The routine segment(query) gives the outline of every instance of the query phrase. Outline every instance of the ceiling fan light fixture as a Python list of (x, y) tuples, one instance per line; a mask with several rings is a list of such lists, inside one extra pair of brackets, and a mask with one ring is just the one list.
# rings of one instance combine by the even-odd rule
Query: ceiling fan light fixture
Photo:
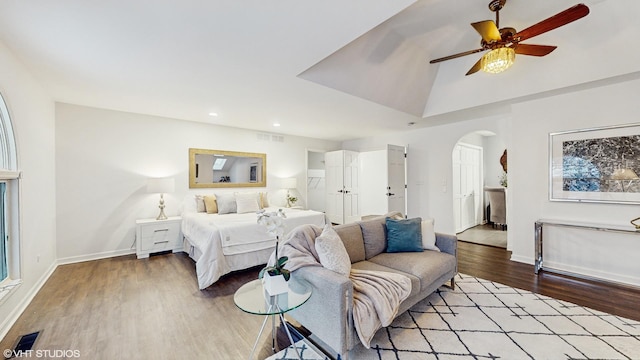
[(508, 47), (503, 47), (501, 48), (494, 49), (484, 55), (481, 59), (481, 66), (482, 70), (486, 72), (495, 74), (500, 73), (511, 67), (515, 59), (515, 49)]

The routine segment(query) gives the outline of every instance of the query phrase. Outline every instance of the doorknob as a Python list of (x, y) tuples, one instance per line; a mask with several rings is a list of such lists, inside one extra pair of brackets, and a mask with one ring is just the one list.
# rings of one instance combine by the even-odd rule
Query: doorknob
[(342, 190), (338, 190), (339, 193), (343, 193), (345, 191), (341, 189)]
[(396, 195), (393, 193), (388, 193), (385, 195), (390, 196)]

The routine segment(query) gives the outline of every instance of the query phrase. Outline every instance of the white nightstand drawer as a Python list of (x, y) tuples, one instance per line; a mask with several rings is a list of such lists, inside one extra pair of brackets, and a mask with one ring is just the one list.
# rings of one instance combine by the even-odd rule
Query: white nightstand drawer
[(181, 231), (180, 227), (181, 221), (181, 217), (172, 217), (166, 220), (156, 220), (152, 219), (140, 220), (136, 222), (137, 226), (136, 231), (136, 251), (138, 258), (148, 257), (150, 253), (165, 251), (169, 250), (178, 251), (181, 244)]
[(142, 225), (141, 229), (141, 249), (145, 250), (157, 249), (161, 252), (163, 248), (172, 249), (179, 237), (180, 225), (179, 223), (165, 223), (161, 224)]

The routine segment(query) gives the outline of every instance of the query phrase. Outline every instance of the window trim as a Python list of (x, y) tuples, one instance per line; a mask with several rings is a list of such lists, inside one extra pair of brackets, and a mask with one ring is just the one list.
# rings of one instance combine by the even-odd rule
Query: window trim
[(21, 231), (21, 204), (20, 188), (21, 172), (17, 170), (17, 148), (9, 109), (2, 94), (0, 94), (0, 181), (6, 182), (6, 233), (8, 237), (7, 246), (7, 277), (0, 282), (0, 304), (2, 304), (8, 296), (17, 290), (22, 283), (22, 270), (21, 247), (22, 243), (20, 239)]

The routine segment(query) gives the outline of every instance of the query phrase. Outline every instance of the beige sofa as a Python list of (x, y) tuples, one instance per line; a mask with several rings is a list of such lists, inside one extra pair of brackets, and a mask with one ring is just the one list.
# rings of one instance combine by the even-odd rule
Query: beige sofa
[[(411, 280), (412, 289), (409, 297), (400, 304), (399, 315), (449, 281), (454, 288), (454, 278), (457, 273), (457, 239), (455, 235), (436, 234), (436, 245), (441, 251), (386, 253), (386, 241), (385, 220), (388, 215), (377, 217), (354, 223), (335, 226), (336, 231), (345, 245), (354, 269), (374, 270), (398, 273), (408, 276)], [(304, 267), (294, 271), (292, 276), (306, 280), (313, 288), (312, 296), (305, 304), (288, 314), (311, 333), (311, 339), (326, 351), (337, 358), (347, 359), (350, 350), (361, 344), (353, 326), (353, 287), (349, 278), (320, 266)]]

